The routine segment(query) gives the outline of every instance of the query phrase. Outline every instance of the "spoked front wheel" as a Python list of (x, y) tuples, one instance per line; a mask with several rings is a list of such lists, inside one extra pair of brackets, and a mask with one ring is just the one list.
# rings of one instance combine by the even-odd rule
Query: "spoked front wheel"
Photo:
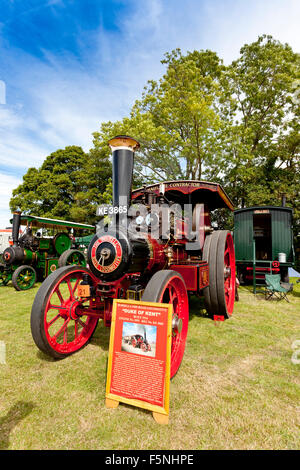
[(165, 303), (173, 304), (172, 333), (171, 358), (171, 366), (170, 377), (172, 378), (178, 370), (183, 358), (188, 328), (189, 313), (188, 296), (184, 280), (180, 274), (171, 270), (163, 270), (154, 274), (148, 283), (142, 297), (142, 301)]
[(7, 269), (7, 268), (4, 264), (0, 263), (0, 286), (6, 286), (11, 278), (11, 273), (9, 269)]
[(34, 285), (36, 281), (37, 275), (35, 270), (32, 266), (26, 265), (22, 265), (17, 268), (13, 273), (12, 278), (12, 283), (15, 288), (17, 291), (21, 291), (31, 289)]
[(75, 266), (66, 266), (58, 269), (47, 277), (40, 287), (37, 293), (32, 307), (31, 316), (31, 328), (32, 336), (38, 348), (43, 352), (54, 358), (58, 359), (63, 358), (83, 348), (90, 340), (96, 328), (99, 318), (97, 315), (91, 298), (86, 299), (82, 299), (77, 296), (77, 289), (85, 274), (88, 274), (89, 281), (93, 282), (91, 274), (87, 268)]

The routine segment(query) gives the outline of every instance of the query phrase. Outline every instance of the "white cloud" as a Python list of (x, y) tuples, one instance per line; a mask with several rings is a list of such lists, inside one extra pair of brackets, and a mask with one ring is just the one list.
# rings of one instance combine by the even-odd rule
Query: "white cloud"
[(217, 2), (205, 1), (205, 11), (207, 20), (209, 27), (207, 31), (207, 39), (209, 44), (207, 47), (216, 49), (220, 56), (228, 63), (237, 58), (241, 47), (246, 43), (250, 43), (256, 40), (259, 35), (266, 34), (271, 35), (276, 39), (283, 43), (288, 43), (296, 52), (300, 50), (299, 20), (300, 16), (300, 4), (298, 0), (253, 0), (250, 2), (228, 0), (230, 1)]
[(12, 190), (18, 186), (21, 182), (21, 178), (4, 174), (0, 172), (0, 229), (5, 228), (10, 225), (9, 221), (11, 217), (11, 214), (9, 210), (9, 201), (12, 195)]
[[(80, 145), (87, 151), (92, 145), (92, 138), (91, 133), (99, 129), (101, 122), (110, 119), (117, 119), (118, 117), (120, 103), (114, 98), (112, 87), (109, 91), (98, 81), (89, 76), (84, 71), (80, 74), (76, 73), (76, 78), (62, 82), (59, 78), (59, 75), (55, 77), (50, 85), (46, 81), (42, 81), (38, 86), (37, 92), (39, 99), (38, 112), (42, 124), (40, 128), (40, 138), (55, 148), (70, 145)], [(74, 75), (70, 70), (70, 76)]]
[(39, 165), (42, 160), (47, 154), (48, 146), (40, 145), (38, 139), (32, 138), (32, 133), (40, 130), (37, 122), (29, 117), (22, 115), (22, 110), (15, 107), (8, 108), (9, 106), (0, 108), (0, 165), (19, 168), (27, 168), (31, 166)]
[(4, 81), (2, 80), (0, 80), (0, 105), (2, 105), (6, 103), (6, 86)]
[(3, 106), (1, 107), (0, 108), (0, 116), (1, 130), (3, 130), (7, 131), (19, 127), (22, 122), (22, 120), (13, 109), (11, 109), (7, 108)]

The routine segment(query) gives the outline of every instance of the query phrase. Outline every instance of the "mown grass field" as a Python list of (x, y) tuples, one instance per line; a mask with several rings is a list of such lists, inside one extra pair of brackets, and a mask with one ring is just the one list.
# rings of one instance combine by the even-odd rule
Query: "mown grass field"
[(295, 284), (294, 292), (289, 295), (290, 302), (265, 301), (261, 295), (254, 296), (248, 288), (240, 288), (240, 301), (236, 303), (234, 315), (230, 320), (216, 325), (204, 315), (198, 300), (192, 300), (191, 307), (188, 340), (184, 359), (179, 372), (171, 382), (170, 395), (170, 420), (168, 426), (157, 425), (150, 412), (121, 404), (116, 410), (105, 409), (105, 390), (109, 335), (109, 330), (99, 325), (90, 344), (80, 352), (62, 361), (54, 361), (38, 351), (32, 339), (30, 329), (30, 310), (38, 286), (27, 292), (16, 292), (12, 286), (0, 287), (0, 346), (5, 345), (6, 355), (5, 363), (0, 363), (0, 449), (110, 449), (117, 450), (148, 449), (152, 450), (209, 449), (300, 449), (300, 366), (291, 362), (293, 341), (300, 340), (300, 284)]

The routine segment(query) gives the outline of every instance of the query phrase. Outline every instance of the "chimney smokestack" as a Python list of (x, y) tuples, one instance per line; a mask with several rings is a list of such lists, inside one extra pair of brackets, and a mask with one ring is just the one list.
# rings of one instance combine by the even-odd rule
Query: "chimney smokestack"
[(286, 207), (286, 194), (282, 194), (282, 207)]
[(125, 135), (121, 135), (115, 137), (108, 142), (112, 151), (113, 193), (113, 205), (116, 206), (125, 205), (129, 206), (131, 198), (131, 191), (133, 175), (134, 153), (141, 145), (134, 139)]
[(16, 246), (18, 242), (19, 236), (20, 227), (21, 221), (21, 211), (22, 210), (18, 209), (17, 210), (13, 212), (12, 231), (13, 246)]

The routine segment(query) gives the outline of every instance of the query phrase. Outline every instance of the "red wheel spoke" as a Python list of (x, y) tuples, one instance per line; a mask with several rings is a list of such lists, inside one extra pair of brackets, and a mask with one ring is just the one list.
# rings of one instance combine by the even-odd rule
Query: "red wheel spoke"
[(59, 286), (58, 286), (55, 291), (58, 297), (61, 302), (62, 304), (64, 300), (62, 295), (59, 289)]
[(171, 303), (171, 297), (172, 293), (171, 295), (171, 289), (169, 285), (168, 289), (165, 290), (166, 294), (167, 293), (169, 300), (168, 304), (169, 303)]
[(62, 326), (53, 337), (53, 338), (57, 339), (64, 330), (69, 322), (70, 321), (69, 317), (64, 323)]
[(78, 321), (75, 321), (74, 328), (74, 339), (76, 340), (78, 336)]
[(59, 315), (57, 315), (49, 322), (47, 324), (48, 330), (49, 328), (57, 319), (61, 318), (62, 317), (58, 314)]
[(68, 341), (68, 330), (66, 326), (65, 326), (64, 331), (64, 335), (63, 342), (65, 345)]
[(177, 296), (176, 291), (171, 287), (173, 286), (169, 286), (167, 291), (165, 292), (168, 292), (169, 300), (168, 304), (172, 304), (174, 300)]
[(78, 277), (75, 283), (75, 285), (73, 289), (73, 293), (75, 296), (76, 289), (80, 281), (80, 277), (79, 279)]
[(80, 325), (84, 328), (86, 328), (87, 324), (86, 326), (86, 322), (85, 324), (82, 320), (79, 319), (77, 320)]
[(49, 309), (62, 309), (67, 310), (67, 307), (61, 306), (61, 305), (59, 306), (50, 304), (49, 307)]
[(68, 278), (67, 281), (68, 288), (70, 293), (70, 297), (73, 298), (74, 296), (72, 286), (70, 280), (70, 278)]

